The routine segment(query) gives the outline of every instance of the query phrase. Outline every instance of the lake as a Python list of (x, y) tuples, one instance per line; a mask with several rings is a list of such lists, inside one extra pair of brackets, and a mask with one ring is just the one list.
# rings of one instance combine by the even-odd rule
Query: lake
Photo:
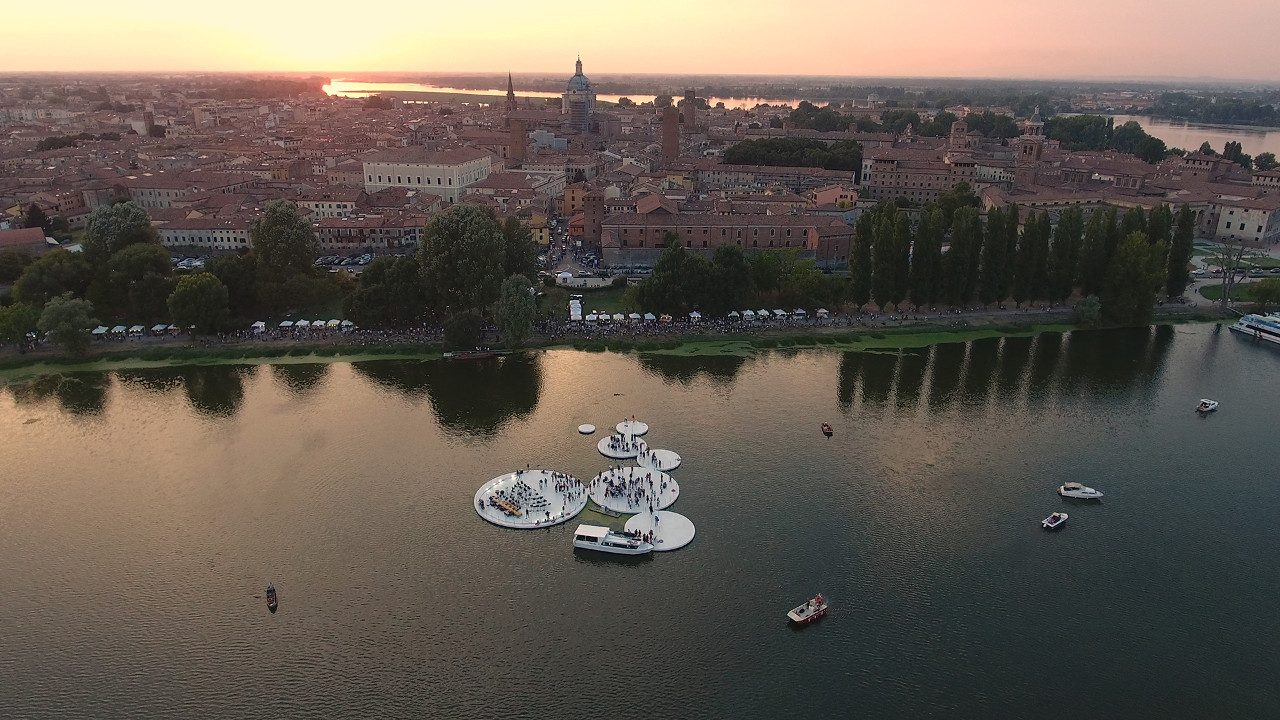
[[(491, 97), (495, 103), (506, 97), (506, 88), (474, 89), (464, 89), (417, 83), (395, 82), (391, 83), (369, 82), (357, 80), (338, 79), (323, 87), (323, 91), (330, 96), (361, 98), (380, 93), (419, 93), (462, 94)], [(797, 106), (800, 100), (767, 99), (754, 97), (738, 98), (713, 97), (707, 99), (712, 108), (722, 101), (728, 109), (740, 108), (750, 109), (760, 104)], [(615, 104), (623, 96), (637, 103), (651, 103), (656, 95), (639, 93), (626, 95), (610, 94), (597, 94), (597, 100)], [(517, 92), (517, 98), (553, 99), (560, 100), (562, 93), (539, 91), (522, 91)]]
[(1202, 143), (1208, 141), (1214, 150), (1221, 155), (1226, 142), (1240, 142), (1244, 153), (1254, 156), (1268, 151), (1280, 155), (1280, 128), (1254, 128), (1239, 126), (1206, 125), (1149, 116), (1113, 115), (1114, 123), (1117, 127), (1129, 121), (1137, 121), (1147, 133), (1164, 141), (1169, 148), (1179, 147), (1192, 152), (1198, 151)]
[[(30, 381), (0, 390), (0, 619), (0, 716), (25, 718), (180, 717), (235, 718), (435, 717), (466, 718), (679, 717), (683, 718), (896, 717), (1190, 718), (1269, 717), (1280, 711), (1280, 666), (1276, 662), (1280, 490), (1271, 456), (1280, 394), (1280, 353), (1209, 324), (981, 340), (889, 353), (774, 350), (750, 357), (643, 356), (556, 350), (483, 362), (402, 361), (190, 367), (75, 374)], [(607, 427), (632, 414), (650, 423), (649, 443), (681, 453), (679, 511), (698, 526), (691, 546), (632, 563), (595, 558), (571, 550), (573, 524), (529, 532), (497, 528), (477, 517), (471, 496), (488, 479), (530, 463), (589, 478), (608, 465), (576, 425)], [(830, 615), (802, 631), (788, 627), (784, 612), (820, 590), (832, 603)], [(1054, 488), (1073, 479), (1105, 491), (1101, 505), (1065, 501)], [(1071, 515), (1061, 532), (1045, 533), (1038, 522), (1059, 509)], [(1203, 419), (1192, 412), (1199, 397), (1218, 399), (1222, 409)], [(279, 590), (280, 612), (268, 614), (262, 594), (269, 581)]]

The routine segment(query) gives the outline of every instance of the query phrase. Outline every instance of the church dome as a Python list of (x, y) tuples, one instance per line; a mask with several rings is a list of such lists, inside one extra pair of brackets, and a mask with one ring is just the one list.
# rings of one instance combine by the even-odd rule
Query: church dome
[(591, 92), (592, 88), (589, 80), (582, 72), (582, 63), (580, 57), (576, 63), (576, 74), (570, 78), (567, 85), (567, 92)]

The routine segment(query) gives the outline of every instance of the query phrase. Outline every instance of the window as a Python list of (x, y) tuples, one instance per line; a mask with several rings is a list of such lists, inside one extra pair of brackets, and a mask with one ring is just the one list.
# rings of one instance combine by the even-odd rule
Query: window
[(1226, 229), (1230, 230), (1232, 226), (1231, 222), (1227, 222), (1225, 225), (1225, 229)]

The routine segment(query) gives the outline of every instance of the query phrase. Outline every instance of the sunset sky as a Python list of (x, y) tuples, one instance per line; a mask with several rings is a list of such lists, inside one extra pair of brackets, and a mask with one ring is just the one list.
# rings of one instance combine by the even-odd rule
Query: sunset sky
[(861, 0), (801, 0), (787, 3), (759, 0), (648, 0), (638, 3), (508, 0), (449, 3), (395, 0), (368, 3), (331, 0), (222, 0), (212, 3), (162, 2), (103, 3), (99, 0), (63, 0), (54, 11), (39, 2), (12, 3), (3, 13), (9, 28), (40, 28), (39, 32), (11, 32), (0, 45), (0, 71), (101, 71), (276, 70), (346, 73), (362, 71), (565, 71), (580, 50), (587, 73), (793, 74), (871, 76), (1090, 78), (1204, 77), (1280, 81), (1280, 63), (1275, 60), (1274, 34), (1280, 26), (1280, 0), (1035, 0), (915, 0), (907, 3)]

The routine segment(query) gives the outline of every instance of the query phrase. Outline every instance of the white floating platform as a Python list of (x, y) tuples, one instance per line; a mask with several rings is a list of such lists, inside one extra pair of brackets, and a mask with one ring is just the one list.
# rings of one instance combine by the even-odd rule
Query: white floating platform
[(654, 532), (654, 552), (662, 552), (676, 550), (688, 545), (693, 539), (695, 534), (695, 526), (688, 518), (675, 512), (665, 511), (650, 513), (646, 511), (630, 518), (625, 525), (627, 531), (643, 533)]
[(592, 424), (583, 424), (578, 427), (578, 432), (582, 434), (587, 435), (593, 434), (596, 430), (596, 427)]
[[(590, 484), (590, 498), (599, 506), (619, 513), (630, 514), (648, 511), (651, 503), (656, 510), (665, 509), (675, 502), (679, 495), (679, 485), (671, 476), (659, 471), (635, 467), (622, 467), (608, 470), (596, 476)], [(611, 486), (623, 488), (623, 494), (606, 494), (606, 489)]]
[(635, 437), (645, 435), (649, 430), (649, 426), (644, 422), (632, 420), (625, 420), (617, 424), (616, 429), (618, 433)]
[[(530, 529), (550, 527), (567, 521), (578, 515), (587, 505), (588, 491), (574, 476), (547, 470), (523, 470), (502, 475), (486, 483), (476, 492), (472, 506), (483, 519), (503, 527), (518, 529)], [(520, 515), (511, 515), (492, 501), (507, 501), (520, 510)]]
[(643, 445), (640, 452), (637, 456), (637, 464), (648, 469), (669, 472), (679, 467), (682, 461), (681, 457), (673, 451), (662, 449), (650, 449), (647, 445)]
[(634, 438), (615, 434), (601, 438), (597, 445), (599, 452), (604, 456), (615, 459), (629, 459), (637, 457), (643, 442)]

